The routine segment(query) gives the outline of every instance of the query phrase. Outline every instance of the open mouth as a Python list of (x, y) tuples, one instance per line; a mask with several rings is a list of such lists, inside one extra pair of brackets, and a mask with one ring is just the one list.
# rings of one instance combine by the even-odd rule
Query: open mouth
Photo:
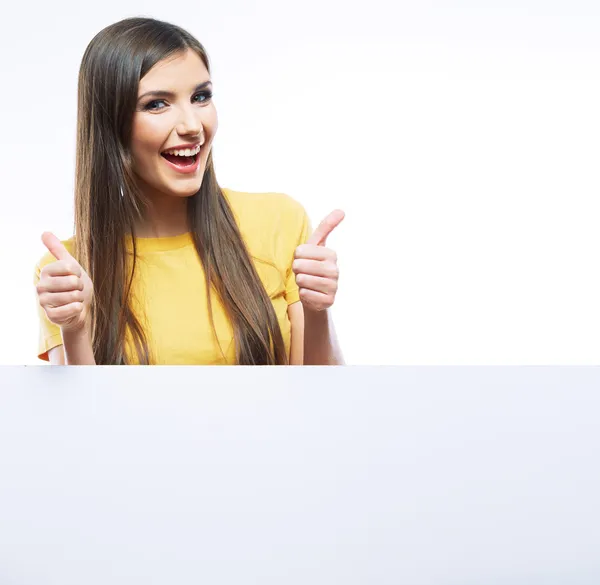
[(198, 161), (200, 156), (200, 144), (195, 147), (190, 149), (167, 150), (161, 153), (162, 157), (173, 166), (179, 169), (192, 169)]

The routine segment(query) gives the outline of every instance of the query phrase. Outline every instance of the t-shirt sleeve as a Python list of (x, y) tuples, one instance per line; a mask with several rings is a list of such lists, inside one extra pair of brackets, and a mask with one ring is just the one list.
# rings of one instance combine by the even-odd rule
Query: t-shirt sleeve
[(306, 243), (312, 232), (312, 228), (309, 216), (303, 206), (295, 202), (295, 212), (290, 223), (289, 230), (289, 234), (291, 241), (291, 250), (289, 262), (286, 273), (285, 296), (288, 305), (299, 301), (299, 288), (295, 279), (295, 274), (292, 269), (292, 265), (294, 258), (295, 249), (300, 245)]
[[(42, 360), (49, 361), (48, 351), (55, 347), (63, 344), (60, 328), (56, 325), (49, 321), (44, 310), (41, 306), (38, 299), (37, 292), (34, 287), (34, 296), (38, 314), (39, 322), (38, 344), (37, 357)], [(39, 281), (41, 270), (45, 264), (48, 264), (51, 260), (45, 257), (35, 267), (33, 282), (35, 287)]]

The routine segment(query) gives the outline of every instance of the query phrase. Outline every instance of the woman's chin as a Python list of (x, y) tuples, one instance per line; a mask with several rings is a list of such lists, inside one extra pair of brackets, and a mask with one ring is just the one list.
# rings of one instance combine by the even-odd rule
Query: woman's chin
[(196, 194), (200, 189), (202, 183), (202, 179), (201, 177), (196, 180), (185, 181), (186, 184), (172, 184), (166, 185), (165, 192), (166, 192), (175, 197), (185, 198), (190, 197)]

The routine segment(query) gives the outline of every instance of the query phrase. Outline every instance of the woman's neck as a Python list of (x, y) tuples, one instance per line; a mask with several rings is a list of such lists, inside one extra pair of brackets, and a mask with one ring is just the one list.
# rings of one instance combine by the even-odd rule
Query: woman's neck
[(152, 238), (171, 237), (180, 235), (190, 231), (187, 209), (187, 197), (181, 197), (166, 195), (155, 197), (149, 197), (144, 219), (136, 227), (136, 237), (143, 238)]

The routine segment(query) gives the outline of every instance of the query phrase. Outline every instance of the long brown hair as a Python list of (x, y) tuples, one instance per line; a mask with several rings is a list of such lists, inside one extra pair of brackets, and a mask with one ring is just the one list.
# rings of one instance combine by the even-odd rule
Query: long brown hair
[[(209, 57), (201, 43), (186, 31), (170, 23), (148, 18), (129, 18), (106, 27), (93, 38), (83, 56), (79, 73), (75, 199), (75, 243), (78, 260), (88, 272), (94, 284), (94, 298), (90, 312), (94, 355), (97, 364), (127, 364), (126, 331), (130, 332), (138, 362), (149, 364), (151, 357), (141, 318), (132, 311), (131, 292), (136, 263), (135, 223), (143, 217), (146, 205), (133, 171), (129, 145), (140, 79), (159, 61), (188, 49), (196, 51), (210, 73)], [(199, 192), (188, 199), (188, 217), (195, 247), (204, 268), (210, 318), (213, 330), (211, 291), (216, 292), (232, 325), (238, 364), (287, 364), (287, 354), (275, 311), (255, 268), (241, 235), (231, 209), (216, 180), (211, 150)], [(133, 262), (128, 262), (128, 252), (125, 241), (128, 234), (133, 236)]]

